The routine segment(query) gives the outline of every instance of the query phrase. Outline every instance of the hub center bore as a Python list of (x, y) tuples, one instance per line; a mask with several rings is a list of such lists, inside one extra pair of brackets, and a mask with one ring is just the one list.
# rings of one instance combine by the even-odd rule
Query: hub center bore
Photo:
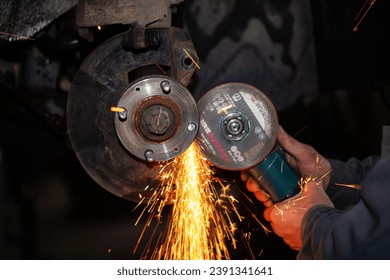
[(159, 136), (163, 136), (171, 126), (173, 121), (173, 114), (171, 110), (165, 106), (161, 105), (152, 105), (143, 112), (142, 117), (142, 122), (149, 132), (149, 133), (154, 134)]

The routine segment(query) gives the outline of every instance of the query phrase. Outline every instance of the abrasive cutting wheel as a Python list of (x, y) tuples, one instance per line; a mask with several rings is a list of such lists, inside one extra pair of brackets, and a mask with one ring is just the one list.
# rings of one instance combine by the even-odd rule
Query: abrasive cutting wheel
[(269, 98), (260, 90), (250, 85), (242, 83), (227, 83), (215, 87), (206, 93), (198, 102), (198, 108), (200, 116), (200, 125), (197, 140), (203, 154), (209, 162), (217, 167), (228, 170), (246, 170), (252, 177), (269, 195), (274, 202), (279, 202), (293, 196), (299, 192), (298, 176), (285, 160), (284, 151), (281, 146), (276, 144), (278, 124), (277, 112)]
[(275, 145), (277, 134), (277, 126), (278, 122), (277, 113), (272, 103), (266, 95), (258, 89), (250, 85), (242, 83), (226, 83), (215, 87), (202, 96), (198, 103), (198, 108), (200, 115), (200, 125), (197, 141), (201, 148), (202, 153), (212, 164), (220, 168), (228, 170), (241, 170), (250, 168), (256, 165), (264, 159), (271, 151)]

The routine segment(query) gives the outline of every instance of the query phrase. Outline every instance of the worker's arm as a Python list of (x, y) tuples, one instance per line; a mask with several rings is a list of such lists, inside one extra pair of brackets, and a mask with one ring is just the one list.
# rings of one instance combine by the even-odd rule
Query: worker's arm
[(338, 160), (330, 159), (331, 169), (332, 171), (329, 185), (327, 189), (327, 193), (335, 205), (337, 209), (345, 209), (350, 206), (356, 204), (360, 198), (360, 189), (362, 182), (368, 173), (380, 158), (376, 156), (371, 156), (361, 160), (361, 161), (355, 158), (351, 158), (345, 162)]
[[(264, 213), (265, 218), (270, 222), (276, 234), (280, 236), (294, 249), (300, 250), (299, 258), (343, 258), (354, 254), (346, 248), (353, 248), (352, 244), (356, 241), (355, 237), (349, 240), (348, 230), (354, 230), (354, 234), (360, 235), (359, 225), (365, 227), (365, 221), (361, 222), (359, 217), (366, 217), (367, 223), (376, 218), (367, 214), (368, 210), (364, 200), (360, 200), (360, 190), (350, 187), (354, 185), (359, 186), (363, 183), (363, 178), (376, 162), (377, 158), (369, 158), (363, 161), (352, 159), (345, 163), (338, 161), (328, 161), (319, 154), (311, 147), (297, 141), (281, 130), (278, 139), (285, 149), (289, 163), (305, 177), (320, 178), (308, 183), (306, 188), (297, 196), (274, 205), (253, 179), (243, 176), (243, 180), (247, 180), (247, 188), (254, 193), (259, 200), (263, 202), (267, 208)], [(355, 204), (359, 202), (354, 208), (344, 212), (340, 210)], [(386, 196), (378, 196), (378, 200), (389, 200), (390, 194)], [(351, 216), (350, 211), (357, 212), (356, 216)], [(325, 188), (333, 201), (325, 193)], [(333, 208), (335, 204), (340, 209)], [(332, 176), (324, 176), (329, 173)], [(343, 248), (340, 254), (339, 248)], [(371, 210), (376, 207), (370, 206)], [(339, 243), (346, 244), (341, 246)]]
[(345, 210), (337, 210), (331, 207), (321, 205), (310, 209), (305, 215), (302, 221), (302, 246), (298, 256), (299, 259), (390, 259), (390, 158), (386, 158), (377, 163), (370, 171), (361, 183), (362, 187), (361, 197), (355, 205), (350, 207)]

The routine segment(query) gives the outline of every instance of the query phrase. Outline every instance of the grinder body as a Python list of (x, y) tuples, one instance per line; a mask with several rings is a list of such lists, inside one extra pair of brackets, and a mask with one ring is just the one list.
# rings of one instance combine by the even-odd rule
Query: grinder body
[(292, 169), (287, 163), (285, 159), (284, 152), (282, 148), (275, 147), (271, 153), (263, 160), (257, 165), (249, 169), (248, 168), (248, 172), (257, 182), (270, 196), (273, 202), (279, 202), (293, 196), (299, 192), (298, 181), (299, 180), (296, 174)]

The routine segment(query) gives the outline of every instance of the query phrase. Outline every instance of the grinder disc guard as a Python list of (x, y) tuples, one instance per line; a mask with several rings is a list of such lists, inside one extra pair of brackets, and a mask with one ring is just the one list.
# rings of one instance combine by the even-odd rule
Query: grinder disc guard
[(197, 138), (197, 142), (201, 149), (202, 153), (209, 161), (212, 164), (219, 168), (227, 170), (242, 170), (250, 168), (256, 165), (264, 159), (271, 151), (276, 143), (278, 118), (276, 111), (272, 103), (265, 94), (255, 87), (242, 83), (227, 83), (218, 86), (207, 92), (198, 102), (198, 108), (200, 116), (200, 125)]

